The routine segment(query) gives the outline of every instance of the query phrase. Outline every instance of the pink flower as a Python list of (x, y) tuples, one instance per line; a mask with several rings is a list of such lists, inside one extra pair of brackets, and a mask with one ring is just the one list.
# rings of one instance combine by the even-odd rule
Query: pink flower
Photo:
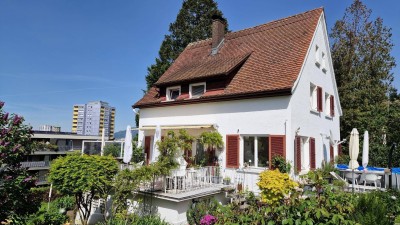
[(22, 118), (23, 117), (21, 117), (17, 115), (16, 114), (13, 121), (13, 125), (16, 125), (20, 123)]
[(3, 119), (4, 121), (8, 119), (9, 113), (5, 113), (3, 116)]
[(216, 223), (217, 221), (217, 219), (213, 216), (209, 214), (206, 215), (200, 220), (200, 224), (203, 225), (212, 225)]

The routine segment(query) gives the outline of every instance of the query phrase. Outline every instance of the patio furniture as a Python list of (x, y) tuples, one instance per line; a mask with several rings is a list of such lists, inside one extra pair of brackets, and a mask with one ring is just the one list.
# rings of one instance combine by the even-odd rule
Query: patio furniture
[(355, 191), (356, 190), (362, 191), (360, 190), (363, 189), (363, 191), (369, 190), (373, 190), (377, 189), (375, 187), (359, 185), (354, 185), (353, 187), (353, 184), (349, 184), (346, 180), (341, 177), (336, 173), (332, 171), (332, 172), (329, 173), (333, 176), (332, 177), (345, 183), (345, 188), (348, 190), (352, 189), (354, 187)]
[[(357, 180), (360, 176), (361, 175), (352, 172), (348, 172), (346, 173), (345, 174), (345, 179), (351, 183), (353, 183), (352, 180), (353, 182), (353, 178), (354, 180), (354, 182), (357, 186), (358, 185), (358, 181)], [(354, 177), (353, 176), (354, 173)]]
[(375, 174), (365, 174), (364, 185), (365, 187), (367, 183), (368, 184), (374, 184), (375, 188), (377, 188), (377, 184), (378, 176)]

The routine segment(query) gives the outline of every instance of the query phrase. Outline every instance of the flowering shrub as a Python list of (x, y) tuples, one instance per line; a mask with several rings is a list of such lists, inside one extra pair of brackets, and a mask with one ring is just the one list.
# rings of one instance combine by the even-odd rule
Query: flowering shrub
[(213, 216), (209, 214), (205, 215), (202, 219), (201, 218), (200, 225), (212, 225), (216, 223), (217, 219)]
[(260, 173), (259, 180), (257, 184), (261, 192), (261, 199), (262, 201), (271, 205), (275, 205), (281, 201), (281, 200), (298, 186), (298, 184), (290, 179), (288, 173), (282, 173), (277, 169), (275, 170), (266, 170)]

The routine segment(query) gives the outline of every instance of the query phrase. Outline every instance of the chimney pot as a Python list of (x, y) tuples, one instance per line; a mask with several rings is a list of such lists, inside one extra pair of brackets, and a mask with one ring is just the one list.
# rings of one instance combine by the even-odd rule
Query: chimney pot
[(222, 17), (218, 15), (213, 15), (215, 16), (212, 16), (213, 21), (212, 26), (212, 49), (213, 49), (217, 48), (219, 44), (220, 44), (224, 37), (225, 31), (225, 21)]

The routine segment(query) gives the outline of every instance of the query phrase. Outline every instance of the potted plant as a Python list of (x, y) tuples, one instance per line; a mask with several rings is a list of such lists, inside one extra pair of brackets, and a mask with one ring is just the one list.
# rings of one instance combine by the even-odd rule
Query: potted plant
[(216, 151), (222, 149), (223, 145), (223, 140), (222, 136), (219, 132), (215, 131), (209, 132), (206, 131), (201, 134), (199, 140), (200, 138), (201, 145), (202, 143), (207, 150), (206, 154), (208, 162), (206, 162), (210, 165), (215, 165), (218, 160), (217, 161)]
[(229, 177), (224, 177), (223, 182), (224, 185), (229, 185), (231, 181), (231, 178)]

